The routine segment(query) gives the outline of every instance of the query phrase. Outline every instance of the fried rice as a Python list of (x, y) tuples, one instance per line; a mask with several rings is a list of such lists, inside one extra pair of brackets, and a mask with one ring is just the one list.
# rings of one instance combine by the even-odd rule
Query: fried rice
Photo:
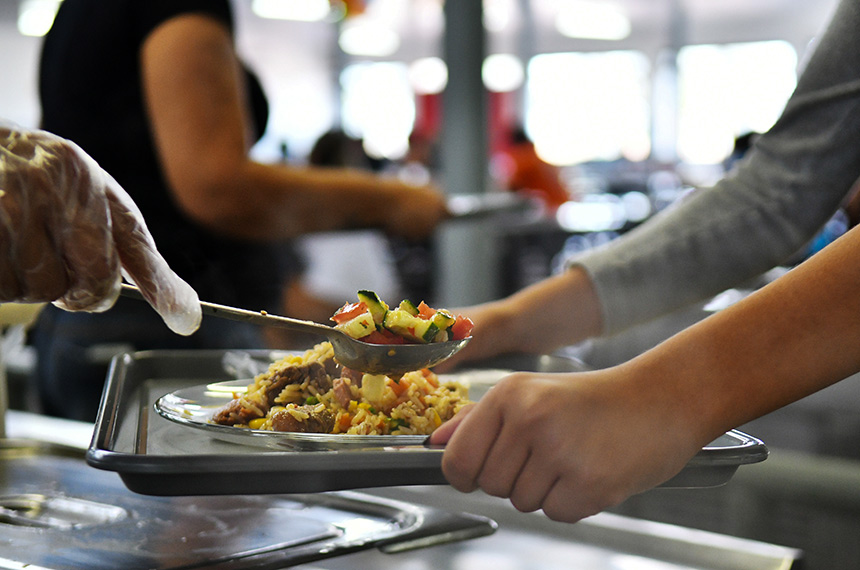
[(428, 369), (409, 372), (398, 378), (360, 373), (341, 366), (335, 362), (330, 342), (323, 342), (301, 354), (290, 354), (272, 363), (266, 371), (256, 376), (244, 393), (235, 395), (233, 400), (213, 414), (212, 423), (263, 430), (317, 433), (370, 435), (428, 435), (468, 403), (468, 389), (459, 383), (450, 381), (441, 382), (438, 376)]

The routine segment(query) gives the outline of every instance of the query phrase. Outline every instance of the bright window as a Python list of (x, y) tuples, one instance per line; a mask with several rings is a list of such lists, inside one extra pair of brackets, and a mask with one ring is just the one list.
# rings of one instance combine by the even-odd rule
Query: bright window
[(677, 151), (681, 161), (697, 164), (718, 164), (731, 153), (735, 137), (748, 132), (763, 132), (769, 129), (777, 119), (796, 84), (797, 53), (789, 43), (781, 41), (769, 41), (740, 44), (688, 46), (680, 50), (678, 61), (679, 107)]
[(566, 53), (542, 54), (533, 58), (528, 66), (528, 78), (525, 126), (539, 153), (547, 161), (560, 166), (596, 160), (614, 160), (623, 157), (638, 161), (646, 158), (650, 152), (649, 61), (643, 53), (634, 51), (615, 51), (596, 53)]
[(415, 119), (415, 103), (407, 66), (401, 63), (385, 62), (353, 64), (347, 67), (341, 75), (343, 125), (344, 131), (353, 136), (364, 140), (365, 149), (374, 157), (395, 159), (402, 157), (408, 148), (408, 141)]

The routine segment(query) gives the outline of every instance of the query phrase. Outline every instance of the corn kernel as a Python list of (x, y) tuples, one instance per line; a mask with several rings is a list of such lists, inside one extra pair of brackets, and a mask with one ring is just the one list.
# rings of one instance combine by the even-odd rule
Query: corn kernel
[(442, 422), (442, 420), (439, 414), (435, 409), (431, 409), (433, 413), (433, 421), (436, 427), (440, 426)]
[(248, 423), (249, 428), (254, 429), (260, 429), (265, 422), (265, 418), (257, 418), (250, 420)]

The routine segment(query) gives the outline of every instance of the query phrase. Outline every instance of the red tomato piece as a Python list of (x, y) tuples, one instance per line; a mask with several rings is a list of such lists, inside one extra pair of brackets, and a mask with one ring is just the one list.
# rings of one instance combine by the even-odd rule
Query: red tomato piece
[(337, 311), (335, 313), (330, 319), (336, 323), (341, 324), (354, 318), (367, 311), (367, 305), (363, 302), (358, 302), (356, 303), (347, 303)]
[(384, 328), (382, 331), (376, 330), (365, 336), (360, 339), (362, 342), (366, 342), (372, 344), (406, 344), (406, 340), (398, 335)]
[(469, 336), (474, 328), (474, 324), (472, 320), (467, 317), (458, 314), (453, 325), (451, 327), (452, 340), (460, 340)]
[(418, 315), (421, 318), (426, 320), (431, 319), (436, 312), (436, 310), (430, 307), (422, 300), (417, 307), (419, 312)]

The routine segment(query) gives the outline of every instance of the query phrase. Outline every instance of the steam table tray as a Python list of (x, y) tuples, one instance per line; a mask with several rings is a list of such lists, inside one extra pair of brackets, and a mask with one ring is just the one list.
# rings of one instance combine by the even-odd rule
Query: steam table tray
[[(209, 432), (165, 419), (156, 409), (155, 403), (165, 395), (191, 387), (240, 379), (228, 363), (237, 356), (265, 366), (279, 354), (262, 351), (147, 351), (116, 356), (109, 372), (93, 437), (86, 458), (91, 466), (118, 473), (129, 490), (144, 494), (163, 496), (306, 493), (407, 485), (446, 485), (441, 469), (442, 450), (421, 445), (345, 446), (273, 449), (258, 445), (245, 445), (211, 436)], [(718, 486), (729, 481), (739, 466), (765, 460), (768, 450), (757, 438), (732, 430), (702, 449), (677, 476), (665, 483), (665, 487), (690, 488)], [(513, 355), (455, 374), (470, 384), (476, 395), (509, 370), (556, 372), (583, 370), (584, 366), (578, 361), (547, 355), (537, 357)]]

